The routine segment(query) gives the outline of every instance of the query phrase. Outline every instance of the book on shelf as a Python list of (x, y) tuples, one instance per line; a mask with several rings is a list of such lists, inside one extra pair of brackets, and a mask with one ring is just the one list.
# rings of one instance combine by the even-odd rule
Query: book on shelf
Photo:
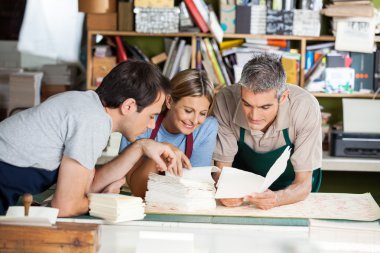
[(209, 28), (206, 22), (203, 18), (195, 4), (193, 0), (184, 0), (185, 3), (190, 13), (194, 19), (196, 23), (201, 30), (202, 32), (207, 33), (209, 30)]
[(148, 185), (145, 199), (147, 206), (151, 206), (158, 207), (188, 211), (212, 209), (216, 208), (215, 193), (215, 182), (212, 177), (211, 173), (219, 171), (218, 167), (211, 166), (206, 167), (194, 167), (190, 169), (183, 169), (183, 175), (180, 177), (174, 176), (169, 173), (165, 175), (161, 175), (154, 173), (149, 173)]
[(191, 45), (185, 45), (182, 56), (180, 62), (179, 67), (179, 71), (182, 71), (190, 68), (191, 64), (191, 59), (192, 49)]
[(329, 48), (331, 49), (335, 47), (335, 42), (325, 42), (323, 43), (319, 43), (306, 46), (306, 49), (307, 51), (316, 50), (322, 49)]
[[(180, 61), (183, 56), (183, 52), (185, 47), (186, 41), (183, 39), (182, 38), (179, 42), (179, 43), (176, 54), (174, 59), (173, 64), (170, 70), (170, 74), (168, 76), (169, 79), (172, 79), (174, 76), (179, 70)], [(170, 60), (172, 60), (171, 58)]]
[(207, 54), (208, 54), (209, 58), (211, 61), (213, 68), (218, 80), (218, 84), (225, 85), (226, 83), (226, 82), (222, 73), (222, 71), (217, 59), (209, 38), (204, 38), (203, 40)]
[(171, 41), (170, 49), (169, 50), (168, 57), (165, 63), (163, 70), (163, 76), (164, 74), (167, 78), (170, 75), (171, 71), (171, 69), (173, 62), (174, 61), (177, 49), (177, 46), (179, 39), (178, 37), (175, 37), (174, 40)]
[(231, 81), (227, 72), (226, 67), (221, 56), (218, 46), (215, 40), (213, 39), (211, 39), (211, 44), (213, 48), (215, 55), (219, 65), (225, 81), (227, 85), (231, 85)]

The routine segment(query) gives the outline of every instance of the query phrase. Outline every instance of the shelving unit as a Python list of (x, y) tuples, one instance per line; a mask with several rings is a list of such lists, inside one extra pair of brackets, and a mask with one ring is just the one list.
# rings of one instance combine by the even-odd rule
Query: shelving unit
[[(192, 54), (191, 67), (195, 68), (196, 40), (197, 37), (212, 37), (212, 34), (198, 33), (184, 33), (152, 34), (132, 32), (114, 31), (108, 31), (102, 30), (96, 31), (92, 30), (88, 31), (87, 38), (87, 89), (93, 89), (97, 88), (91, 85), (92, 69), (93, 68), (92, 61), (93, 58), (92, 53), (92, 48), (93, 36), (99, 34), (105, 36), (137, 37), (158, 37), (162, 38), (167, 37), (174, 37), (191, 38)], [(305, 71), (304, 71), (306, 59), (306, 47), (309, 42), (319, 42), (323, 41), (327, 42), (336, 40), (334, 36), (321, 36), (317, 37), (284, 35), (264, 35), (242, 34), (225, 34), (224, 39), (240, 39), (244, 38), (265, 39), (273, 39), (294, 41), (299, 43), (299, 51), (301, 55), (299, 79), (299, 85), (304, 88), (304, 81)], [(357, 93), (351, 94), (335, 94), (317, 93), (313, 93), (314, 96), (320, 98), (343, 98), (347, 97), (352, 98), (372, 98), (374, 94), (361, 94)], [(375, 42), (380, 42), (380, 36), (375, 36)]]

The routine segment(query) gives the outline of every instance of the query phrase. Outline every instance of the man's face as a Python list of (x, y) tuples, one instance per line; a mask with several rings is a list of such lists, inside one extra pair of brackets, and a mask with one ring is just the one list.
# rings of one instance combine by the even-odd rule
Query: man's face
[[(277, 115), (279, 107), (279, 102), (277, 98), (277, 93), (275, 89), (260, 93), (256, 94), (244, 87), (242, 87), (241, 92), (242, 108), (246, 118), (248, 125), (251, 130), (258, 130), (264, 132), (268, 129), (275, 119)], [(283, 101), (283, 97), (281, 97), (280, 101)]]
[(162, 106), (165, 100), (165, 94), (162, 92), (160, 92), (157, 97), (155, 101), (150, 105), (144, 108), (141, 112), (137, 112), (137, 106), (136, 110), (132, 111), (125, 120), (124, 127), (124, 131), (123, 135), (127, 138), (127, 140), (132, 142), (135, 141), (138, 136), (145, 132), (149, 128), (154, 130), (155, 124), (155, 116), (161, 112)]

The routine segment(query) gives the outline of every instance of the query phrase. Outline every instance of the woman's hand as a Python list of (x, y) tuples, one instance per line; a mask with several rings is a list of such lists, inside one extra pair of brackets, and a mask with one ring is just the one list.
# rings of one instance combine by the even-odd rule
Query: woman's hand
[(177, 166), (175, 171), (174, 169), (172, 174), (173, 174), (177, 176), (182, 176), (182, 169), (185, 168), (189, 169), (192, 167), (189, 159), (182, 151), (175, 146), (170, 143), (166, 143), (166, 142), (162, 144), (164, 144), (168, 146), (175, 154), (177, 158)]

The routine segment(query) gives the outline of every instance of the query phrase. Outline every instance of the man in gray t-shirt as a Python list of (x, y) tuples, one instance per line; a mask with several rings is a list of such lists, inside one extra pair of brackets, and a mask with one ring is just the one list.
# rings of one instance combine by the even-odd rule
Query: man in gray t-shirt
[(0, 215), (5, 213), (8, 207), (15, 204), (20, 196), (25, 193), (37, 194), (45, 190), (53, 184), (57, 183), (56, 191), (51, 206), (59, 208), (59, 216), (71, 216), (80, 214), (88, 211), (88, 200), (86, 196), (87, 192), (116, 192), (125, 181), (124, 176), (144, 154), (156, 161), (159, 169), (171, 171), (176, 174), (178, 170), (175, 153), (167, 146), (147, 139), (137, 141), (111, 162), (98, 169), (94, 170), (95, 164), (106, 145), (111, 132), (120, 132), (131, 141), (149, 128), (155, 128), (154, 117), (159, 114), (166, 95), (170, 90), (169, 82), (153, 64), (136, 61), (128, 61), (118, 65), (107, 75), (96, 91), (74, 91), (62, 93), (51, 98), (39, 105), (16, 114), (0, 122)]

